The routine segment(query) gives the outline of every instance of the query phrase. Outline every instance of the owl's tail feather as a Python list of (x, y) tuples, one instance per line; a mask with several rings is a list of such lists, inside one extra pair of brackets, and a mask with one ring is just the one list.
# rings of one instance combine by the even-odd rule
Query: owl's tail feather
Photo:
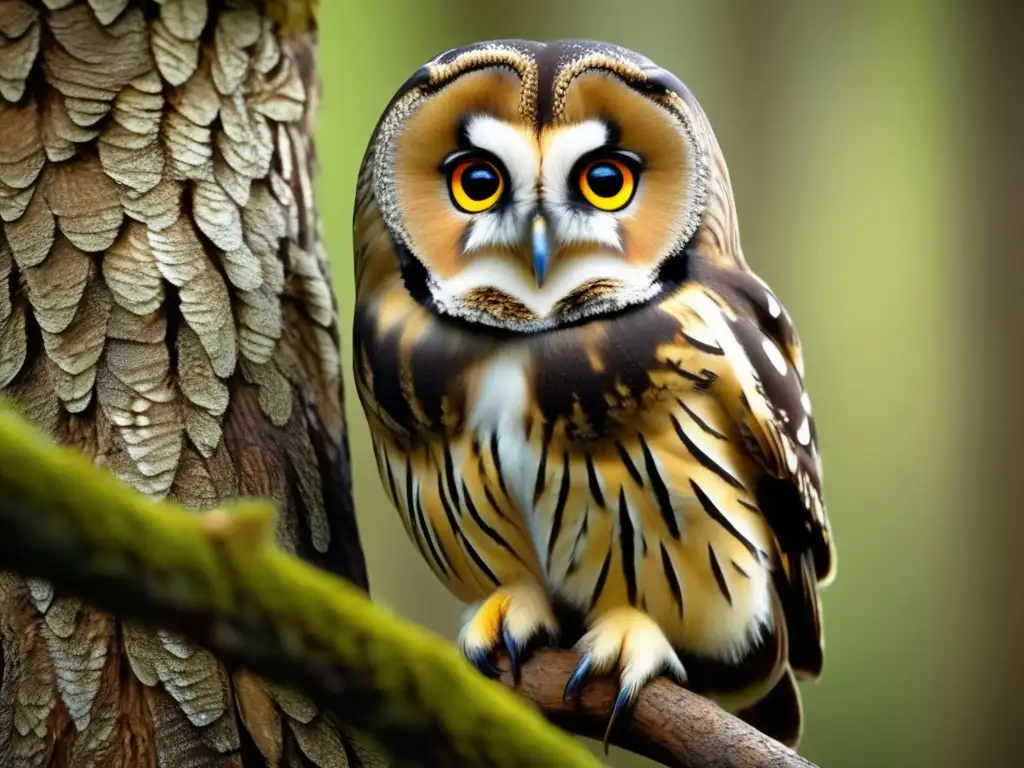
[(789, 661), (793, 671), (802, 678), (817, 679), (822, 672), (824, 652), (820, 605), (814, 562), (811, 554), (807, 552), (798, 555), (784, 554), (785, 562), (775, 583), (784, 606), (789, 645)]
[(737, 713), (740, 718), (767, 735), (790, 747), (795, 747), (800, 739), (802, 728), (802, 706), (794, 675), (791, 669), (787, 666), (785, 673), (768, 695), (749, 708)]

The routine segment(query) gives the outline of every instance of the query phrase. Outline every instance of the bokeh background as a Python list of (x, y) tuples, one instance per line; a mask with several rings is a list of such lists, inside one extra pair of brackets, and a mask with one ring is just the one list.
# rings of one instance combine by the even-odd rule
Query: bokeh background
[[(463, 0), (394, 0), (372, 4), (330, 0), (321, 4), (321, 63), (324, 86), (319, 125), (320, 199), (347, 345), (352, 302), (350, 223), (355, 174), (371, 130), (394, 90), (421, 64), (442, 50), (482, 39), (588, 37), (624, 44), (647, 55), (689, 84), (709, 116), (730, 165), (747, 259), (785, 301), (802, 335), (824, 459), (826, 497), (839, 550), (839, 577), (823, 594), (827, 645), (825, 674), (819, 683), (804, 686), (806, 726), (801, 752), (824, 768), (981, 765), (975, 744), (986, 720), (976, 709), (985, 698), (981, 647), (994, 594), (985, 589), (984, 512), (976, 469), (983, 464), (975, 405), (984, 403), (984, 296), (976, 222), (968, 215), (979, 115), (972, 79), (977, 44), (971, 6), (937, 0), (841, 3), (650, 0), (521, 0), (492, 3)], [(454, 639), (462, 607), (440, 587), (414, 549), (380, 487), (361, 410), (354, 394), (346, 349), (347, 399), (357, 505), (375, 598), (416, 622)], [(647, 762), (613, 749), (608, 764), (639, 767)]]

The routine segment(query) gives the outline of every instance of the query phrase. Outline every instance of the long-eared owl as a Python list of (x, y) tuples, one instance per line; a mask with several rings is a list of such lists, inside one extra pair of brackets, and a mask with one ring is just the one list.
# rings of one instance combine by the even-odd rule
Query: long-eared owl
[(472, 606), (460, 635), (461, 649), (479, 668), (493, 672), (493, 652), (504, 647), (515, 664), (530, 641), (575, 644), (582, 658), (566, 689), (570, 697), (593, 675), (617, 670), (621, 688), (615, 712), (628, 708), (651, 677), (666, 673), (790, 745), (799, 741), (802, 713), (794, 676), (818, 677), (824, 660), (818, 589), (834, 575), (835, 555), (821, 490), (822, 471), (798, 336), (776, 294), (745, 264), (728, 170), (709, 122), (693, 95), (676, 77), (635, 52), (605, 43), (498, 41), (447, 51), (420, 68), (394, 95), (373, 135), (360, 172), (354, 217), (356, 301), (354, 356), (357, 388), (368, 419), (381, 480), (419, 551), (450, 591)]

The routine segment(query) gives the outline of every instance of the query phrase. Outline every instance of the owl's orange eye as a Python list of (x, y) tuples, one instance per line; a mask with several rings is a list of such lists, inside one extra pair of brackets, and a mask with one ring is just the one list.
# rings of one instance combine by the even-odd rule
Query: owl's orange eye
[(451, 170), (448, 181), (450, 195), (456, 207), (464, 212), (473, 214), (485, 212), (494, 206), (500, 199), (504, 190), (504, 181), (501, 171), (490, 161), (480, 158), (468, 158), (457, 163)]
[(621, 210), (631, 201), (636, 187), (636, 174), (625, 162), (613, 157), (601, 157), (590, 162), (583, 166), (578, 179), (579, 191), (589, 204), (600, 210), (610, 212)]

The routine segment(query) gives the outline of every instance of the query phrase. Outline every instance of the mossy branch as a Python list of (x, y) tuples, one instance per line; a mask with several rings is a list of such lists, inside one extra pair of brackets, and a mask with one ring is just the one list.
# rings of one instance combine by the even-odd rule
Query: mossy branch
[(307, 693), (346, 724), (376, 740), (398, 765), (459, 766), (463, 765), (599, 767), (599, 763), (581, 746), (496, 682), (488, 681), (460, 659), (452, 645), (373, 604), (360, 590), (277, 549), (272, 543), (273, 509), (263, 502), (239, 502), (201, 516), (170, 503), (149, 500), (94, 467), (74, 449), (56, 447), (5, 403), (0, 404), (0, 567), (51, 581), (59, 588), (122, 617), (183, 633), (225, 660)]

